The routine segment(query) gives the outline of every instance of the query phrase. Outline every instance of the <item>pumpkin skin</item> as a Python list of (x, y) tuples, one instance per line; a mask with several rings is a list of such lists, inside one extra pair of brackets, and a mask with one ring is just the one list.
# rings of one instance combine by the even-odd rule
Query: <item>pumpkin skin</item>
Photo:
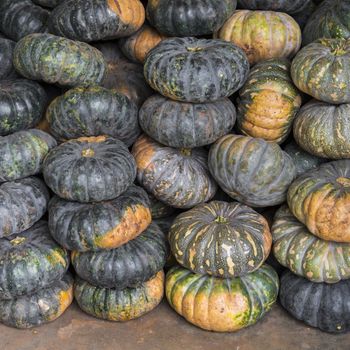
[(286, 0), (238, 0), (238, 7), (242, 9), (253, 10), (275, 11), (280, 12), (284, 12), (290, 14), (297, 13), (301, 11), (306, 7), (307, 7), (308, 3), (313, 2), (310, 0), (293, 0), (295, 1)]
[(0, 38), (0, 80), (4, 80), (9, 79), (16, 78), (17, 75), (12, 63), (13, 59), (13, 52), (16, 44), (14, 41), (4, 38)]
[(53, 8), (60, 4), (60, 3), (65, 0), (33, 0), (31, 1), (41, 6), (49, 8)]
[(198, 103), (214, 101), (231, 95), (241, 87), (247, 78), (249, 69), (249, 64), (245, 54), (241, 49), (231, 43), (227, 43), (220, 40), (211, 40), (191, 38), (171, 38), (162, 41), (153, 49), (147, 55), (144, 67), (144, 73), (146, 80), (151, 87), (166, 97), (179, 101)]
[(43, 167), (43, 173), (45, 181), (52, 191), (62, 198), (69, 200), (81, 202), (88, 202), (109, 200), (117, 197), (123, 193), (133, 182), (136, 176), (136, 166), (133, 158), (124, 143), (116, 139), (106, 136), (100, 136), (96, 137), (84, 137), (68, 141), (60, 145), (51, 151), (46, 158)]
[(150, 203), (152, 219), (158, 219), (165, 218), (172, 215), (175, 211), (175, 209), (174, 208), (169, 206), (161, 201), (157, 200), (153, 195), (148, 193), (149, 199), (150, 199)]
[(107, 69), (106, 63), (101, 52), (93, 47), (87, 44), (48, 34), (32, 34), (27, 36), (18, 42), (15, 48), (13, 62), (16, 69), (21, 75), (29, 79), (36, 80), (41, 80), (51, 84), (55, 84), (73, 86), (100, 84), (103, 80)]
[(214, 195), (217, 189), (217, 185), (210, 175), (207, 165), (207, 154), (205, 150), (200, 148), (191, 150), (187, 149), (177, 149), (163, 146), (143, 134), (135, 143), (131, 152), (135, 158), (137, 166), (137, 180), (145, 189), (159, 200), (175, 208), (190, 208), (196, 205), (210, 200)]
[(200, 205), (178, 216), (173, 223), (169, 232), (169, 240), (172, 252), (179, 263), (194, 273), (211, 275), (216, 277), (227, 278), (239, 277), (257, 270), (267, 258), (270, 252), (272, 240), (268, 223), (265, 218), (250, 208), (237, 202), (230, 203), (217, 201)]
[(258, 138), (262, 138), (271, 142), (282, 143), (288, 136), (292, 128), (294, 118), (296, 114), (301, 106), (302, 100), (301, 96), (291, 80), (290, 73), (290, 64), (288, 60), (284, 59), (271, 59), (256, 64), (250, 71), (248, 79), (245, 84), (239, 92), (237, 125), (239, 130), (242, 134)]
[(195, 274), (181, 267), (174, 267), (167, 273), (166, 280), (166, 296), (171, 307), (189, 322), (203, 329), (218, 332), (233, 332), (254, 324), (260, 320), (271, 308), (277, 299), (279, 284), (278, 277), (274, 269), (267, 265), (263, 265), (261, 268), (254, 272), (241, 277), (226, 279), (218, 278), (206, 275)]
[(290, 184), (294, 179), (296, 175), (296, 171), (294, 163), (290, 156), (286, 153), (275, 143), (269, 143), (261, 139), (256, 139), (239, 135), (234, 135), (230, 134), (221, 138), (214, 144), (211, 147), (208, 160), (210, 172), (219, 185), (230, 197), (243, 203), (255, 207), (261, 207), (277, 205), (285, 201), (288, 188)]
[(8, 136), (0, 137), (0, 182), (12, 181), (33, 175), (38, 174), (41, 170), (44, 159), (51, 149), (53, 149), (57, 144), (54, 138), (50, 135), (40, 130), (34, 129), (28, 129), (30, 130), (19, 131)]
[(109, 201), (97, 203), (88, 203), (84, 204), (76, 202), (69, 202), (56, 196), (49, 202), (49, 225), (51, 234), (56, 241), (62, 246), (69, 250), (75, 250), (83, 252), (88, 251), (98, 251), (104, 249), (112, 249), (120, 246), (135, 238), (143, 232), (151, 222), (150, 203), (146, 192), (140, 187), (131, 185), (125, 192), (115, 199)]
[(117, 289), (111, 289), (94, 286), (83, 280), (78, 277), (75, 282), (74, 291), (75, 298), (79, 306), (84, 312), (97, 318), (103, 319), (111, 321), (124, 322), (140, 317), (154, 309), (162, 300), (164, 292), (164, 274), (161, 270), (157, 275), (148, 281), (141, 284), (133, 288), (126, 288), (121, 290)]
[(333, 333), (342, 333), (350, 330), (350, 318), (349, 320), (350, 307), (348, 301), (350, 286), (350, 280), (341, 281), (335, 284), (319, 283), (315, 283), (301, 277), (295, 275), (290, 272), (286, 272), (281, 279), (281, 283), (279, 299), (282, 306), (295, 318), (305, 323), (310, 326), (318, 328), (323, 331)]
[(274, 58), (291, 58), (297, 53), (301, 45), (301, 31), (299, 26), (292, 17), (287, 14), (281, 12), (263, 11), (237, 10), (225, 23), (221, 29), (216, 33), (216, 37), (226, 41), (229, 41), (242, 48), (245, 52), (251, 65), (264, 60)]
[(350, 242), (350, 232), (349, 219), (350, 207), (348, 203), (350, 199), (350, 160), (340, 160), (323, 164), (315, 170), (311, 170), (296, 179), (291, 185), (288, 191), (288, 204), (293, 214), (301, 222), (305, 224), (311, 233), (325, 240), (329, 240), (337, 242)]

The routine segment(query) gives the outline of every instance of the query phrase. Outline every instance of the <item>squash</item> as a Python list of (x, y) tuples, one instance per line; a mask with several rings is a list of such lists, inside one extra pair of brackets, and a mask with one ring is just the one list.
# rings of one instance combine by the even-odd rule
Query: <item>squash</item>
[(4, 38), (0, 38), (0, 81), (3, 80), (16, 78), (17, 76), (16, 72), (13, 66), (13, 53), (15, 46), (16, 43), (14, 41)]
[(206, 275), (195, 274), (181, 267), (174, 267), (167, 273), (166, 280), (166, 296), (171, 307), (189, 322), (203, 329), (218, 332), (233, 332), (254, 324), (260, 320), (271, 308), (276, 301), (278, 293), (279, 283), (278, 277), (275, 271), (269, 265), (263, 265), (261, 268), (254, 272), (241, 277), (226, 279), (219, 278)]
[(306, 8), (308, 4), (312, 2), (311, 0), (270, 0), (238, 0), (238, 7), (241, 9), (254, 10), (275, 11), (280, 12), (284, 12), (290, 14), (298, 13), (299, 12)]
[(40, 130), (34, 129), (28, 129), (30, 130), (19, 131), (7, 136), (0, 137), (0, 182), (12, 181), (33, 175), (38, 174), (41, 170), (44, 159), (51, 149), (53, 149), (57, 144), (54, 138), (50, 135)]
[(136, 166), (133, 158), (124, 143), (116, 139), (106, 136), (99, 136), (97, 137), (84, 137), (68, 141), (60, 145), (51, 151), (46, 158), (43, 167), (43, 173), (45, 181), (52, 191), (62, 198), (69, 200), (81, 202), (88, 202), (109, 200), (117, 197), (127, 190), (127, 189), (133, 182), (136, 176)]
[(110, 289), (91, 285), (78, 277), (75, 282), (74, 291), (75, 298), (80, 308), (88, 314), (98, 318), (113, 321), (128, 321), (139, 317), (153, 310), (159, 304), (163, 297), (164, 291), (164, 274), (162, 270), (151, 279), (133, 288), (127, 288), (120, 290), (115, 288)]
[(53, 8), (57, 6), (62, 2), (65, 0), (33, 0), (31, 1), (41, 6), (49, 8)]
[(272, 58), (291, 58), (299, 51), (301, 44), (301, 31), (299, 26), (292, 17), (287, 14), (281, 12), (263, 11), (237, 10), (225, 23), (215, 36), (220, 39), (229, 41), (242, 48), (245, 52), (251, 65), (264, 60)]
[(294, 273), (315, 282), (337, 283), (341, 280), (350, 278), (350, 244), (327, 241), (321, 239), (310, 233), (306, 227), (295, 218), (286, 205), (278, 210), (275, 216), (272, 228), (273, 246), (273, 253), (279, 263), (286, 267)]
[(21, 75), (29, 79), (36, 80), (41, 80), (51, 84), (55, 84), (73, 86), (99, 84), (103, 81), (107, 68), (106, 63), (101, 52), (93, 47), (87, 44), (48, 34), (33, 34), (27, 36), (18, 42), (14, 51), (13, 62), (16, 69)]
[(48, 121), (53, 135), (60, 140), (71, 139), (87, 136), (109, 135), (122, 141), (128, 146), (132, 145), (140, 133), (140, 129), (138, 123), (138, 110), (136, 105), (125, 96), (115, 91), (106, 89), (98, 86), (92, 86), (88, 87), (77, 87), (68, 91), (63, 95), (55, 99), (49, 106), (46, 112), (46, 118)]
[(296, 114), (301, 106), (302, 100), (301, 96), (291, 80), (290, 73), (290, 64), (288, 60), (284, 59), (271, 59), (257, 63), (251, 70), (248, 79), (239, 92), (237, 124), (238, 129), (242, 134), (258, 138), (262, 138), (271, 142), (282, 143), (288, 136), (292, 128), (294, 118)]
[(243, 276), (258, 269), (267, 258), (270, 252), (272, 240), (269, 226), (265, 218), (250, 208), (237, 202), (230, 203), (219, 201), (212, 202), (200, 205), (179, 215), (172, 224), (169, 233), (169, 240), (172, 252), (179, 263), (194, 273), (211, 275), (216, 277), (229, 278)]
[(0, 300), (0, 322), (1, 322), (8, 326), (23, 329), (35, 327), (51, 322), (59, 318), (73, 302), (73, 279), (70, 274), (66, 274), (60, 279), (56, 281), (51, 285), (32, 294), (22, 296), (8, 300)]
[(165, 218), (172, 215), (175, 211), (175, 208), (169, 206), (161, 201), (157, 200), (153, 195), (148, 193), (149, 198), (150, 200), (150, 204), (152, 219), (158, 219)]
[(207, 164), (207, 152), (203, 149), (199, 148), (191, 150), (189, 149), (177, 149), (163, 146), (143, 134), (135, 143), (131, 152), (135, 158), (137, 166), (137, 180), (146, 190), (159, 200), (173, 207), (180, 208), (190, 208), (196, 205), (210, 200), (214, 195), (217, 189), (217, 185), (210, 175)]
[(293, 214), (301, 222), (305, 224), (311, 233), (325, 240), (329, 240), (337, 242), (346, 242), (350, 243), (350, 205), (348, 204), (350, 199), (350, 160), (340, 160), (322, 164), (315, 170), (311, 170), (297, 178), (291, 185), (288, 191), (288, 204)]
[(286, 272), (281, 279), (280, 295), (279, 298), (281, 305), (295, 318), (303, 322), (309, 326), (315, 327), (325, 332), (336, 333), (342, 333), (350, 330), (350, 321), (349, 317), (350, 311), (349, 296), (350, 284), (350, 280), (346, 280), (335, 284), (319, 283), (315, 283), (301, 277), (294, 275), (290, 272)]
[(88, 251), (98, 251), (104, 249), (112, 249), (120, 246), (135, 238), (139, 235), (148, 227), (151, 222), (151, 216), (149, 199), (145, 191), (140, 187), (131, 185), (125, 192), (118, 197), (110, 201), (95, 203), (87, 203), (69, 202), (56, 196), (52, 198), (49, 204), (49, 226), (51, 234), (56, 241), (62, 246), (69, 250), (75, 250), (83, 252)]
[(208, 160), (210, 172), (219, 185), (230, 197), (243, 203), (255, 207), (259, 207), (272, 206), (280, 204), (286, 200), (287, 191), (289, 186), (296, 176), (296, 171), (294, 163), (291, 157), (286, 153), (275, 143), (269, 143), (262, 139), (257, 139), (239, 135), (230, 134), (219, 139), (216, 143), (211, 146)]
[(170, 38), (160, 42), (155, 48), (150, 51), (146, 58), (144, 69), (144, 73), (146, 80), (152, 88), (166, 97), (179, 101), (198, 103), (214, 101), (231, 95), (241, 87), (247, 78), (249, 69), (249, 64), (245, 54), (241, 49), (231, 43), (227, 43), (220, 40), (211, 40), (191, 38)]

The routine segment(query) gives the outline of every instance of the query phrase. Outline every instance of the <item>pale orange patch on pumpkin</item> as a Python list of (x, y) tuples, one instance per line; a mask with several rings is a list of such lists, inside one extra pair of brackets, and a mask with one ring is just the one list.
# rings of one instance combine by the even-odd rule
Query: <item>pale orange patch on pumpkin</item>
[(134, 156), (137, 166), (138, 170), (144, 170), (149, 166), (152, 161), (153, 157), (155, 153), (155, 150), (153, 142), (150, 138), (144, 135), (143, 135), (136, 141), (133, 147), (132, 151), (132, 155)]
[(48, 320), (53, 321), (62, 315), (71, 304), (73, 301), (73, 286), (74, 285), (70, 286), (68, 290), (66, 290), (60, 291), (58, 295), (59, 305), (57, 312), (51, 315), (50, 316)]
[(79, 142), (97, 143), (101, 143), (106, 141), (107, 137), (108, 136), (103, 135), (103, 136), (81, 137), (75, 140)]
[(262, 217), (262, 223), (264, 226), (263, 236), (264, 238), (264, 254), (265, 258), (267, 258), (271, 250), (272, 244), (272, 237), (268, 223), (266, 219)]
[(51, 132), (49, 123), (47, 119), (45, 118), (43, 118), (36, 126), (35, 128), (41, 130), (50, 134)]

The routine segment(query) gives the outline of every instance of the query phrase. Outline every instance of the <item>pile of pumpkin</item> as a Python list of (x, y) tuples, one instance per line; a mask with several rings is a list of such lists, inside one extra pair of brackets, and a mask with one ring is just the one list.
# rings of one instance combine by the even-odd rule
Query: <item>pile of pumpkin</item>
[[(350, 204), (350, 135), (348, 122), (350, 118), (350, 0), (303, 1), (235, 0), (216, 1), (136, 0), (1, 0), (0, 6), (0, 141), (0, 321), (13, 327), (28, 328), (52, 321), (63, 313), (75, 298), (81, 309), (96, 317), (113, 321), (125, 321), (139, 317), (155, 308), (163, 298), (164, 284), (167, 299), (172, 308), (190, 322), (204, 329), (216, 331), (235, 331), (255, 323), (269, 311), (279, 295), (282, 306), (297, 319), (328, 332), (342, 332), (350, 329)], [(274, 268), (264, 263), (268, 258), (275, 267), (287, 267), (280, 280)], [(68, 271), (70, 259), (75, 281)], [(164, 279), (163, 268), (169, 269)]]

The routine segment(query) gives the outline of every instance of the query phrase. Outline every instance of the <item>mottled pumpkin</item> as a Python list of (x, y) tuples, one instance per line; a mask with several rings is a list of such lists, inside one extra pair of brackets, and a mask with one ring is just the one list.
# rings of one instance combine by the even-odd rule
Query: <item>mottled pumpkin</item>
[(87, 44), (48, 34), (32, 34), (27, 36), (18, 42), (15, 48), (13, 62), (16, 69), (21, 75), (29, 79), (36, 80), (41, 80), (51, 84), (56, 84), (72, 86), (99, 84), (103, 81), (107, 68), (106, 63), (101, 52), (95, 48)]
[(219, 139), (215, 144), (211, 146), (208, 159), (210, 172), (221, 188), (230, 196), (234, 199), (255, 207), (262, 207), (280, 204), (286, 200), (287, 191), (290, 184), (294, 179), (296, 175), (296, 171), (294, 163), (290, 156), (285, 152), (275, 143), (269, 143), (262, 139), (257, 139), (239, 135), (230, 134)]
[(272, 58), (291, 58), (297, 53), (301, 45), (301, 31), (299, 26), (294, 19), (287, 14), (281, 12), (263, 11), (238, 10), (228, 19), (220, 30), (216, 33), (216, 37), (231, 42), (240, 47), (244, 50), (251, 65), (261, 61)]
[(226, 279), (218, 278), (206, 275), (195, 274), (181, 267), (174, 267), (167, 273), (166, 280), (166, 296), (171, 307), (189, 322), (203, 329), (218, 332), (233, 332), (254, 324), (260, 320), (271, 308), (276, 301), (278, 293), (279, 283), (278, 277), (275, 271), (269, 265), (263, 265), (261, 268), (254, 272), (241, 277)]
[(60, 4), (60, 3), (64, 1), (65, 0), (33, 0), (31, 1), (41, 6), (49, 8), (53, 8)]
[(293, 120), (301, 105), (302, 101), (301, 96), (291, 80), (290, 73), (290, 64), (288, 60), (284, 59), (270, 59), (256, 64), (251, 70), (247, 81), (239, 92), (237, 125), (240, 132), (246, 135), (258, 138), (262, 138), (271, 142), (282, 143), (288, 136), (292, 128)]
[(46, 158), (43, 167), (43, 173), (45, 181), (50, 188), (60, 197), (69, 200), (81, 202), (103, 201), (113, 199), (124, 193), (133, 182), (136, 176), (136, 168), (135, 161), (124, 143), (116, 139), (106, 136), (99, 136), (97, 137), (84, 137), (68, 141), (60, 145), (51, 151)]
[(75, 282), (74, 293), (75, 298), (82, 310), (88, 314), (98, 318), (105, 319), (111, 321), (118, 321), (125, 322), (139, 317), (153, 310), (159, 304), (163, 297), (164, 291), (164, 274), (161, 270), (157, 275), (148, 281), (141, 284), (133, 288), (126, 288), (121, 290), (115, 289), (111, 289), (94, 286), (83, 280), (78, 277)]
[(156, 199), (152, 194), (148, 194), (150, 201), (150, 205), (151, 209), (152, 219), (157, 219), (164, 218), (170, 216), (174, 213), (175, 210), (176, 209)]
[(13, 66), (13, 54), (16, 43), (14, 41), (4, 38), (0, 38), (0, 81), (3, 80), (16, 78), (17, 75)]
[(249, 64), (246, 56), (242, 50), (231, 43), (224, 42), (220, 40), (211, 40), (191, 38), (171, 38), (162, 41), (153, 49), (147, 55), (144, 67), (144, 72), (146, 80), (152, 88), (165, 96), (179, 101), (199, 103), (213, 101), (230, 96), (242, 86), (248, 76)]
[(204, 149), (198, 148), (192, 150), (188, 149), (177, 149), (164, 146), (154, 141), (143, 134), (135, 143), (133, 147), (132, 152), (137, 164), (137, 178), (139, 183), (150, 193), (163, 202), (171, 206), (178, 208), (190, 208), (196, 205), (210, 200), (214, 195), (217, 189), (217, 185), (210, 175), (207, 164), (207, 153)]

